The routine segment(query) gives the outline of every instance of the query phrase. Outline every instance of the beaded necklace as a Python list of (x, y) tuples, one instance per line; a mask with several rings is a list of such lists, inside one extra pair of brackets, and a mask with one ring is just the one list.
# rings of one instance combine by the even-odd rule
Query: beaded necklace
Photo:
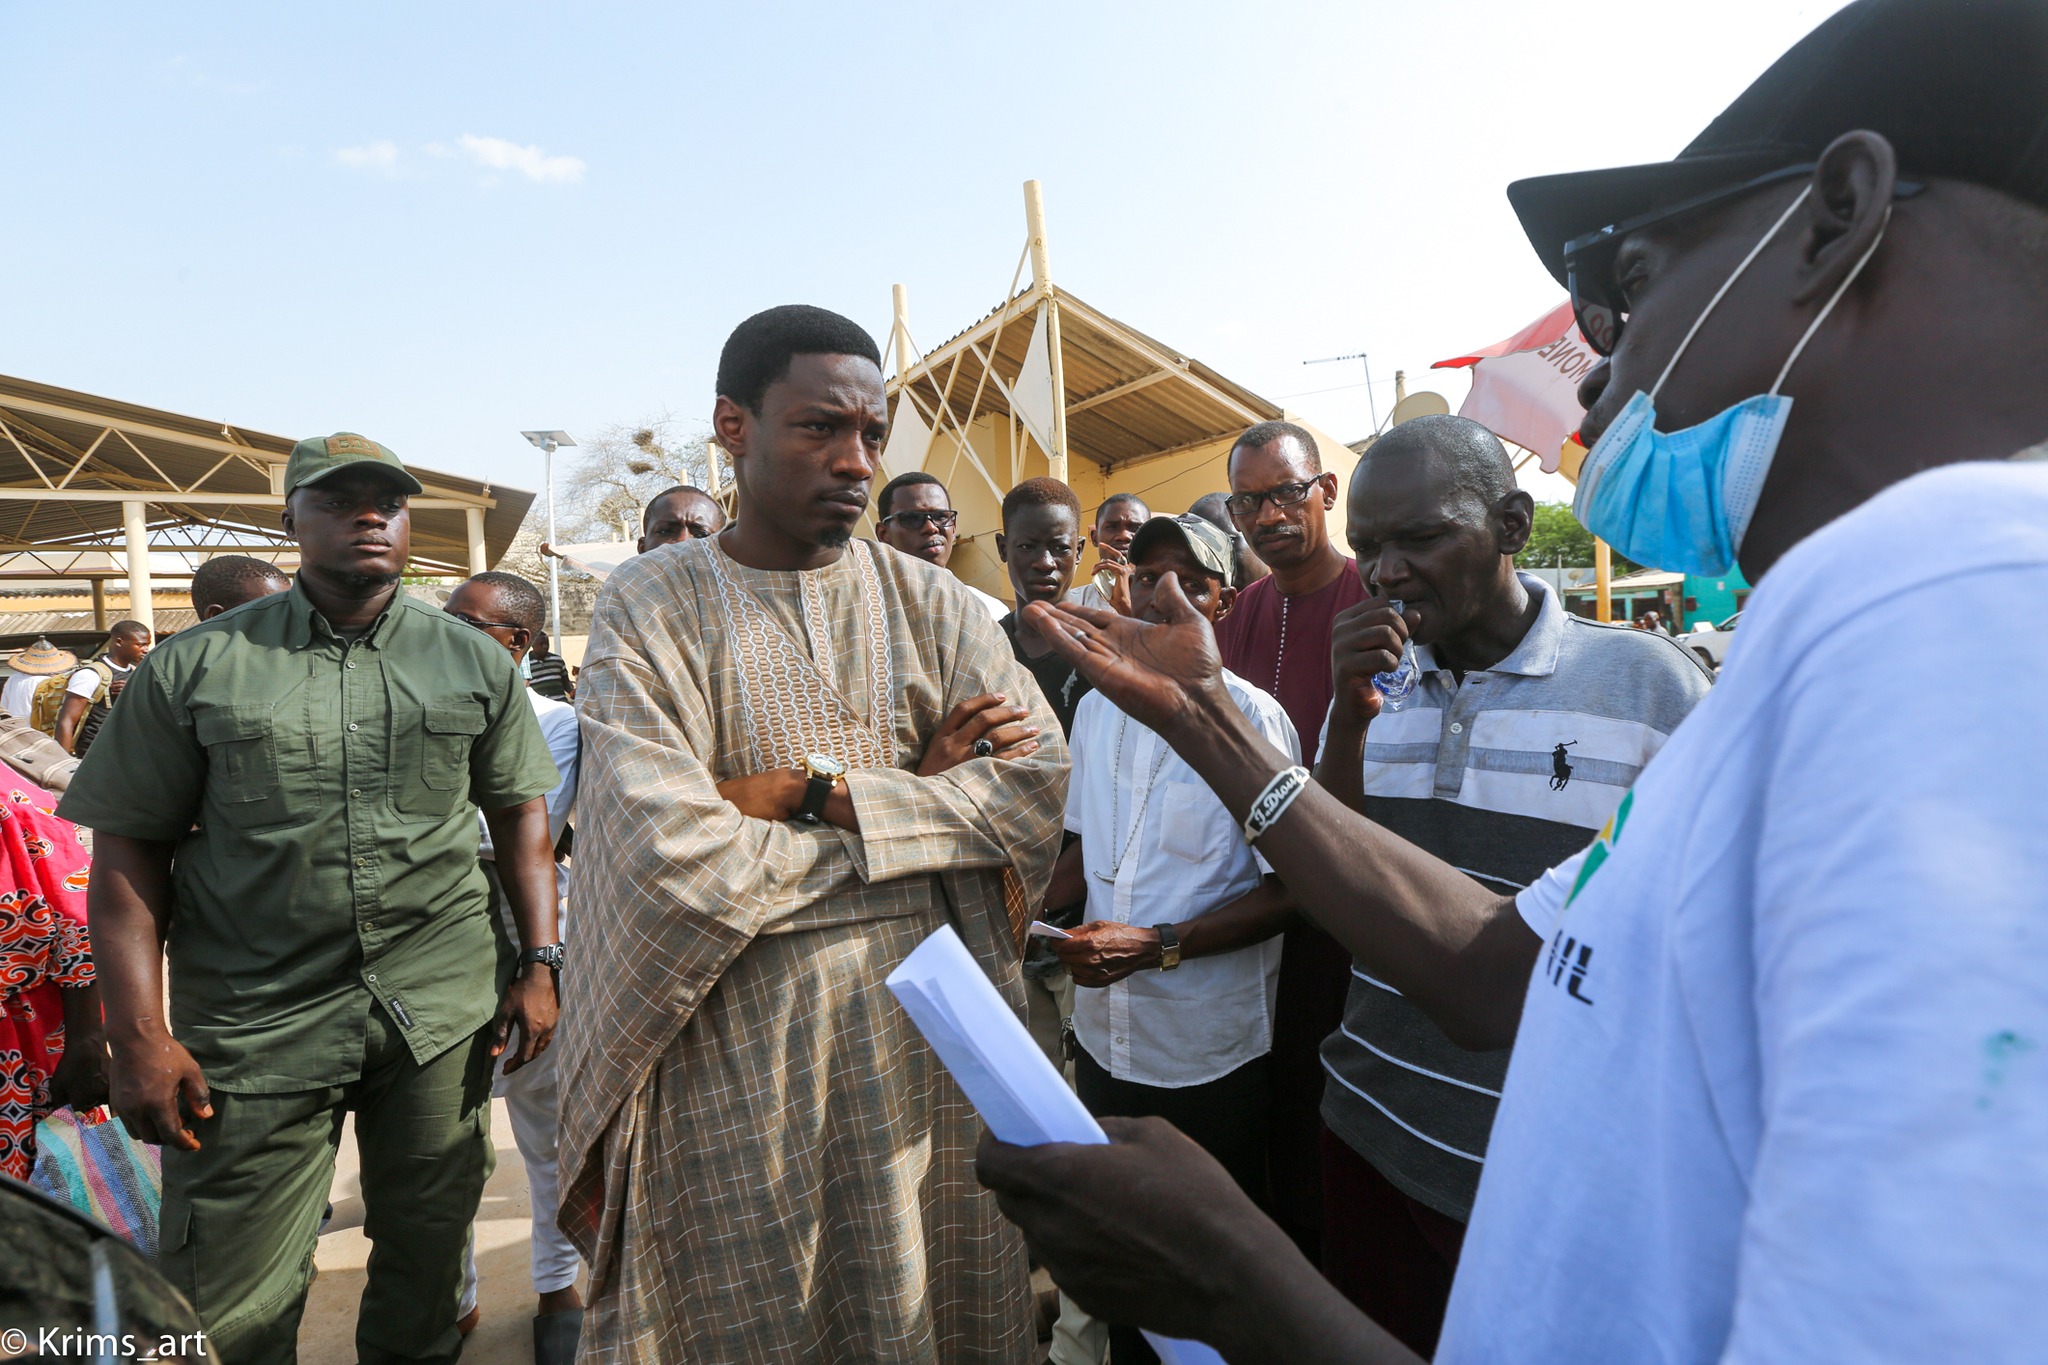
[[(1132, 825), (1120, 852), (1116, 854), (1109, 872), (1096, 871), (1095, 875), (1102, 880), (1115, 883), (1137, 840), (1152, 790), (1162, 769), (1168, 749), (1162, 743), (1135, 810)], [(1112, 773), (1112, 840), (1120, 828), (1120, 791), (1115, 777), (1122, 772), (1122, 755), (1128, 717), (1120, 715), (1114, 766)]]

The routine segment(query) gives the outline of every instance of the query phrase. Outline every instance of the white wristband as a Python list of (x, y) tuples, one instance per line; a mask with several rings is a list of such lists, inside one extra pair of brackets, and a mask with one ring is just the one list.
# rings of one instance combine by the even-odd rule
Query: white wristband
[(1284, 770), (1273, 778), (1253, 804), (1243, 826), (1243, 833), (1248, 845), (1253, 844), (1279, 820), (1311, 781), (1311, 774), (1303, 767), (1295, 766)]

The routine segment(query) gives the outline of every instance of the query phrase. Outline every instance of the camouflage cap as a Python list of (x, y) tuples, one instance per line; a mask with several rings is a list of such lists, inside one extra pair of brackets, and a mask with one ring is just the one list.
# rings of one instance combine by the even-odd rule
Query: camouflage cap
[(389, 448), (355, 433), (341, 432), (323, 438), (306, 438), (295, 445), (286, 466), (283, 491), (287, 496), (298, 487), (321, 481), (340, 471), (365, 466), (374, 466), (390, 475), (395, 483), (408, 494), (420, 495), (424, 488)]
[(1198, 563), (1218, 576), (1224, 587), (1235, 587), (1233, 569), (1234, 557), (1233, 548), (1226, 534), (1210, 522), (1196, 514), (1185, 513), (1175, 516), (1156, 516), (1147, 521), (1137, 534), (1130, 547), (1129, 558), (1135, 564), (1153, 546), (1164, 540), (1177, 540)]

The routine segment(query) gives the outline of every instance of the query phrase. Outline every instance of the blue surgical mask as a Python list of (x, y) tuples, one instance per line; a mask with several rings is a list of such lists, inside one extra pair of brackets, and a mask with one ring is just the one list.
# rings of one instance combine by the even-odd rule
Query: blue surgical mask
[(1654, 399), (1708, 316), (1809, 195), (1809, 186), (1784, 212), (1708, 302), (1649, 393), (1638, 390), (1588, 453), (1580, 472), (1573, 508), (1576, 519), (1626, 557), (1651, 568), (1709, 576), (1723, 575), (1732, 568), (1790, 414), (1793, 399), (1778, 392), (1801, 352), (1873, 255), (1884, 234), (1884, 226), (1806, 330), (1766, 394), (1747, 399), (1690, 428), (1668, 434), (1656, 431)]

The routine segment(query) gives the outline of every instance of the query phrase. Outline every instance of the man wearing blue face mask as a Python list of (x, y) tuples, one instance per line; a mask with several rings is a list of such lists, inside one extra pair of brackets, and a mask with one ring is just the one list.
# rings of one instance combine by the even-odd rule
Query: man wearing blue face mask
[[(1592, 847), (1514, 898), (1495, 898), (1309, 785), (1235, 720), (1219, 693), (1209, 632), (1182, 610), (1159, 625), (1026, 608), (1118, 707), (1161, 733), (1237, 816), (1301, 907), (1458, 1042), (1515, 1048), (1436, 1360), (1458, 1362), (2038, 1360), (2048, 1320), (2037, 1271), (2048, 1193), (2048, 965), (2048, 648), (1986, 606), (2048, 599), (2048, 3), (2038, 0), (1858, 0), (1795, 46), (1673, 162), (1519, 182), (1509, 194), (1542, 260), (1572, 292), (1588, 339), (1611, 359), (1587, 378), (1582, 518), (1630, 555), (1665, 570), (1741, 566), (1757, 587), (1719, 684), (1647, 767)], [(1330, 1289), (1190, 1145), (1157, 1124), (1112, 1126), (1110, 1146), (1019, 1149), (985, 1141), (978, 1167), (1061, 1285), (1089, 1312), (1220, 1345), (1233, 1363), (1413, 1360)], [(1899, 621), (1939, 624), (1919, 649), (1900, 650)]]

